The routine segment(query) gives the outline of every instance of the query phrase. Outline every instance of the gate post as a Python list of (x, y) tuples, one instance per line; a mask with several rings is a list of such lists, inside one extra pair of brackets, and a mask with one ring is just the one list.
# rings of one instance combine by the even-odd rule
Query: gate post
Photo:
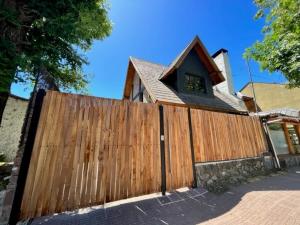
[(164, 119), (163, 106), (161, 105), (159, 105), (159, 109), (160, 127), (160, 144), (161, 162), (161, 191), (164, 196), (166, 192), (166, 174), (165, 157), (165, 144), (164, 127)]
[(20, 210), (28, 171), (33, 147), (37, 129), (39, 119), (44, 97), (46, 93), (44, 89), (40, 89), (36, 92), (32, 93), (28, 106), (22, 129), (22, 135), (19, 144), (19, 149), (17, 153), (17, 156), (14, 162), (14, 166), (9, 184), (7, 190), (4, 201), (4, 206), (6, 209), (2, 212), (2, 216), (8, 217), (8, 225), (14, 225), (18, 222), (20, 214)]
[(190, 139), (191, 155), (192, 161), (193, 177), (194, 179), (192, 187), (195, 188), (197, 187), (197, 179), (196, 175), (195, 160), (194, 150), (193, 139), (193, 132), (191, 119), (191, 115), (190, 108), (188, 108), (188, 117), (189, 129)]

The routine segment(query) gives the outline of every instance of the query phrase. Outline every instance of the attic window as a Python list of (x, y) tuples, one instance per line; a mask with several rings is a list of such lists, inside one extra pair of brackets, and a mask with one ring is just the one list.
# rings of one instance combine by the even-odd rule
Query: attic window
[(194, 93), (207, 93), (205, 82), (205, 79), (202, 77), (190, 74), (185, 74), (184, 83), (184, 87), (186, 91)]

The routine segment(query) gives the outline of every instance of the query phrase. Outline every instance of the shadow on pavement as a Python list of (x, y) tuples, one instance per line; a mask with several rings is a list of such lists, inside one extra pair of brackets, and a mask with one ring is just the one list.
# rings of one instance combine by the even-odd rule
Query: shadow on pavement
[(234, 208), (241, 200), (243, 196), (250, 192), (259, 191), (287, 191), (300, 190), (300, 173), (297, 173), (297, 168), (286, 174), (278, 174), (259, 179), (255, 178), (249, 183), (240, 186), (232, 187), (225, 193), (218, 195), (208, 192), (201, 188), (193, 189), (183, 192), (174, 192), (167, 196), (160, 197), (121, 205), (103, 209), (99, 209), (89, 208), (89, 212), (82, 213), (78, 212), (71, 212), (50, 216), (37, 218), (33, 220), (32, 224), (35, 225), (41, 224), (46, 225), (87, 225), (85, 224), (94, 225), (132, 225), (136, 224), (159, 225), (159, 224), (166, 225), (168, 224), (173, 225), (194, 225), (220, 216)]

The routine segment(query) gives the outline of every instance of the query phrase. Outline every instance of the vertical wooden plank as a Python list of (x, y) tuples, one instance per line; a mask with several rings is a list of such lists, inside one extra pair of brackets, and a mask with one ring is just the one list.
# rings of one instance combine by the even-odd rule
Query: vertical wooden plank
[(194, 132), (192, 124), (192, 119), (191, 110), (192, 109), (188, 108), (188, 116), (189, 132), (190, 139), (189, 142), (190, 140), (191, 156), (192, 161), (193, 177), (193, 182), (192, 186), (195, 187), (197, 187), (197, 179), (196, 175), (195, 160), (195, 154), (194, 145), (193, 132)]
[(40, 216), (41, 214), (41, 199), (43, 195), (43, 191), (45, 191), (41, 189), (41, 185), (42, 183), (42, 186), (45, 181), (43, 182), (47, 176), (49, 164), (49, 157), (51, 156), (52, 152), (52, 147), (51, 142), (53, 138), (54, 134), (54, 129), (52, 129), (53, 125), (57, 124), (56, 123), (56, 119), (58, 115), (57, 112), (59, 110), (61, 97), (58, 93), (54, 93), (55, 99), (55, 103), (50, 106), (53, 110), (51, 112), (50, 117), (47, 118), (47, 125), (49, 125), (45, 128), (48, 133), (44, 139), (46, 141), (42, 144), (40, 152), (41, 151), (37, 168), (36, 177), (33, 188), (33, 193), (31, 200), (30, 207), (33, 211), (32, 210), (34, 216)]
[(98, 170), (99, 156), (100, 134), (101, 130), (102, 122), (100, 115), (101, 107), (99, 107), (99, 101), (98, 99), (94, 99), (94, 114), (93, 123), (95, 124), (95, 128), (93, 134), (93, 144), (94, 154), (91, 160), (93, 163), (91, 175), (91, 187), (90, 192), (91, 204), (96, 204), (94, 203), (102, 204), (97, 201), (96, 195), (97, 197), (97, 187), (100, 183), (98, 179)]
[(57, 177), (55, 195), (52, 197), (57, 199), (56, 205), (53, 202), (52, 207), (58, 212), (60, 212), (68, 209), (68, 204), (71, 198), (70, 193), (70, 185), (72, 177), (73, 167), (73, 163), (75, 156), (76, 140), (78, 128), (77, 118), (79, 113), (79, 105), (75, 96), (69, 94), (64, 96), (70, 101), (63, 107), (66, 107), (62, 125), (61, 126), (63, 130), (62, 137), (62, 141), (60, 145), (61, 150), (61, 154), (58, 161), (60, 165), (57, 167), (55, 172)]
[(48, 138), (48, 144), (52, 146), (52, 151), (46, 163), (50, 166), (48, 168), (44, 165), (45, 166), (44, 170), (48, 171), (47, 172), (44, 177), (44, 181), (41, 182), (40, 187), (41, 189), (46, 190), (42, 195), (42, 199), (40, 199), (41, 209), (41, 215), (46, 215), (55, 211), (50, 210), (50, 200), (54, 201), (56, 200), (51, 194), (54, 185), (53, 184), (55, 180), (55, 173), (57, 168), (61, 162), (59, 157), (61, 152), (64, 150), (60, 148), (60, 142), (64, 133), (64, 130), (62, 126), (60, 126), (64, 121), (64, 116), (66, 107), (65, 107), (67, 99), (65, 96), (61, 95), (61, 99), (60, 106), (57, 112), (56, 112), (58, 116), (56, 121), (52, 121), (54, 125), (52, 128), (53, 133)]
[(116, 173), (118, 169), (118, 165), (117, 161), (119, 156), (118, 139), (119, 130), (117, 126), (118, 123), (119, 125), (120, 120), (119, 115), (120, 117), (119, 106), (115, 101), (113, 104), (114, 105), (114, 109), (115, 117), (112, 117), (111, 120), (112, 121), (111, 125), (111, 133), (109, 145), (110, 145), (111, 161), (110, 176), (109, 186), (110, 186), (109, 198), (108, 201), (113, 201), (115, 198), (115, 187), (116, 177)]
[(130, 125), (129, 122), (129, 106), (128, 102), (124, 102), (124, 106), (123, 125), (123, 130), (121, 138), (122, 140), (123, 145), (122, 150), (122, 155), (121, 162), (122, 168), (120, 172), (122, 179), (122, 181), (119, 181), (120, 198), (123, 199), (123, 198), (127, 198), (128, 194), (128, 191), (130, 184), (129, 180), (130, 176), (130, 167), (129, 152), (131, 149)]
[(79, 206), (86, 206), (87, 189), (88, 173), (89, 163), (90, 145), (91, 129), (92, 125), (90, 121), (90, 119), (92, 116), (93, 111), (89, 101), (90, 99), (85, 98), (86, 106), (87, 110), (86, 127), (86, 133), (85, 144), (83, 148), (82, 157), (82, 163), (83, 167), (82, 169), (81, 188), (80, 201)]
[(259, 132), (259, 134), (261, 141), (261, 145), (260, 154), (266, 151), (267, 151), (267, 147), (266, 136), (263, 129), (263, 125), (260, 119), (258, 118), (256, 118), (256, 121)]
[(137, 129), (139, 129), (138, 125), (137, 120), (136, 121), (138, 111), (137, 104), (133, 104), (132, 102), (131, 107), (131, 125), (130, 134), (132, 137), (132, 144), (131, 146), (132, 150), (130, 156), (131, 156), (130, 159), (131, 170), (130, 171), (131, 173), (130, 178), (131, 176), (130, 185), (130, 190), (129, 195), (130, 197), (135, 196), (136, 192), (136, 163), (137, 141)]
[(204, 134), (204, 131), (202, 117), (202, 111), (200, 110), (192, 110), (194, 115), (192, 120), (194, 121), (193, 124), (196, 129), (195, 129), (196, 131), (193, 139), (198, 141), (198, 146), (196, 150), (196, 154), (195, 159), (196, 157), (196, 162), (201, 162), (205, 160), (205, 150), (204, 139), (206, 138)]
[(295, 150), (291, 140), (290, 137), (288, 130), (287, 125), (286, 123), (283, 123), (282, 126), (284, 133), (286, 141), (287, 141), (288, 147), (290, 154), (295, 154)]
[(109, 117), (111, 116), (112, 106), (112, 102), (107, 100), (104, 100), (100, 102), (101, 106), (100, 116), (101, 124), (102, 124), (100, 132), (101, 132), (100, 137), (99, 145), (98, 168), (98, 178), (97, 193), (96, 198), (98, 203), (104, 203), (106, 198), (105, 196), (107, 191), (106, 190), (106, 181), (108, 174), (108, 155), (108, 149), (109, 150), (107, 142), (109, 135), (109, 130), (110, 122)]
[(143, 104), (146, 110), (145, 121), (144, 131), (145, 133), (143, 147), (144, 145), (144, 172), (145, 174), (144, 179), (144, 183), (146, 184), (144, 187), (144, 193), (148, 193), (147, 194), (151, 192), (150, 188), (151, 184), (151, 182), (152, 158), (149, 149), (149, 144), (151, 140), (151, 134), (150, 136), (151, 130), (151, 125), (149, 124), (149, 120), (151, 120), (150, 115), (151, 117), (151, 109), (150, 109), (148, 104)]
[(90, 108), (86, 98), (82, 96), (81, 101), (81, 107), (83, 107), (83, 114), (81, 124), (81, 128), (79, 129), (82, 129), (81, 135), (81, 139), (79, 153), (78, 161), (77, 174), (77, 180), (75, 193), (75, 207), (80, 207), (81, 203), (84, 200), (82, 199), (84, 188), (84, 183), (85, 177), (84, 177), (85, 159), (85, 153), (87, 145), (88, 130), (89, 120), (88, 122)]
[[(69, 210), (70, 209), (76, 205), (76, 191), (77, 185), (80, 185), (77, 181), (79, 162), (81, 146), (81, 140), (83, 129), (82, 130), (83, 123), (84, 111), (83, 102), (82, 104), (83, 99), (82, 98), (77, 96), (73, 101), (76, 102), (76, 113), (73, 125), (72, 133), (72, 140), (71, 145), (73, 146), (72, 151), (74, 151), (74, 155), (72, 164), (70, 170), (70, 176), (71, 182), (70, 180), (69, 200), (66, 206)], [(57, 181), (59, 189), (56, 196), (59, 200), (55, 207), (57, 211), (60, 206), (62, 201), (59, 199), (61, 199), (63, 194), (62, 191), (64, 184), (63, 178), (61, 178)], [(63, 173), (63, 166), (61, 166), (59, 170), (59, 174)]]
[(119, 108), (119, 120), (117, 128), (119, 132), (118, 133), (117, 139), (118, 147), (118, 153), (116, 161), (117, 163), (115, 181), (115, 195), (114, 199), (119, 200), (119, 199), (123, 199), (121, 187), (121, 182), (124, 187), (124, 174), (123, 176), (125, 163), (124, 160), (125, 155), (124, 151), (126, 146), (125, 140), (126, 141), (123, 137), (124, 134), (126, 129), (125, 128), (125, 121), (126, 107), (124, 106), (124, 102), (120, 102), (118, 106)]
[(114, 146), (116, 133), (115, 123), (116, 124), (118, 119), (117, 118), (118, 114), (117, 109), (115, 102), (112, 102), (112, 109), (110, 117), (108, 120), (110, 121), (109, 131), (109, 135), (107, 143), (108, 147), (108, 165), (107, 172), (108, 174), (106, 184), (106, 201), (104, 202), (108, 202), (112, 201), (113, 197), (113, 183), (115, 176), (115, 168), (116, 164), (115, 159), (115, 144)]
[(181, 172), (179, 168), (180, 163), (179, 158), (180, 158), (178, 148), (178, 141), (180, 137), (178, 136), (181, 134), (178, 134), (179, 124), (180, 120), (178, 120), (179, 109), (176, 107), (171, 107), (173, 108), (172, 117), (172, 128), (174, 131), (174, 136), (171, 137), (173, 138), (172, 140), (171, 157), (171, 162), (172, 178), (172, 188), (173, 190), (177, 188), (179, 186), (180, 178), (180, 172)]
[(86, 175), (86, 185), (85, 190), (84, 205), (86, 206), (90, 206), (91, 204), (91, 190), (93, 170), (93, 161), (95, 149), (94, 145), (95, 143), (94, 137), (95, 137), (96, 128), (97, 122), (96, 124), (95, 117), (96, 111), (94, 105), (92, 97), (90, 100), (90, 104), (89, 128), (89, 135), (87, 148), (86, 161), (87, 166)]

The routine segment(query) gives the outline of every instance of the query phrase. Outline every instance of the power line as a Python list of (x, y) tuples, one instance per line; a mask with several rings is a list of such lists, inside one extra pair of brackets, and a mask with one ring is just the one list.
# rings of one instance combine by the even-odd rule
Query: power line
[(248, 70), (249, 75), (251, 83), (254, 100), (255, 106), (255, 110), (256, 114), (258, 111), (257, 109), (256, 96), (255, 94), (253, 82), (252, 75), (250, 68), (248, 59), (246, 59), (246, 63)]

